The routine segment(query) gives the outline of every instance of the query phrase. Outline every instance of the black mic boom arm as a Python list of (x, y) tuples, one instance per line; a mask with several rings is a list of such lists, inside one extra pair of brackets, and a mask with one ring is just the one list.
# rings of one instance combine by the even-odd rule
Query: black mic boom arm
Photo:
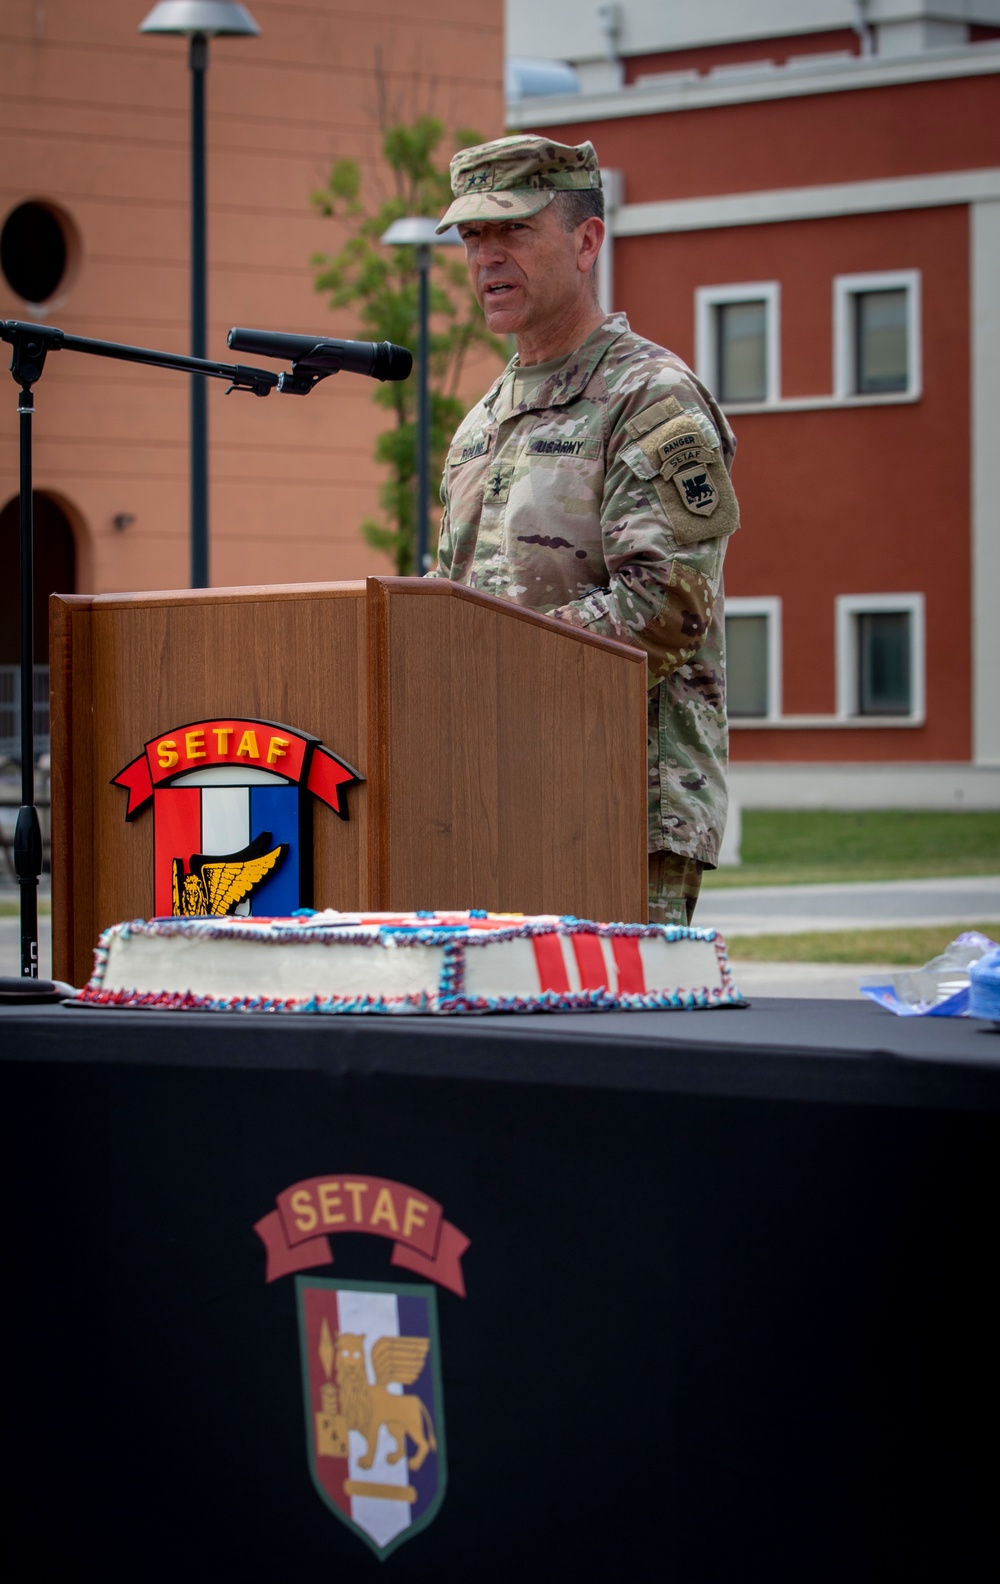
[(229, 389), (246, 390), (263, 397), (279, 385), (281, 376), (271, 371), (235, 364), (228, 364), (145, 348), (72, 335), (56, 327), (16, 321), (7, 321), (0, 324), (0, 338), (13, 346), (11, 371), (19, 382), (23, 373), (31, 384), (39, 377), (47, 353), (62, 350), (75, 351), (107, 358), (166, 368), (229, 380)]

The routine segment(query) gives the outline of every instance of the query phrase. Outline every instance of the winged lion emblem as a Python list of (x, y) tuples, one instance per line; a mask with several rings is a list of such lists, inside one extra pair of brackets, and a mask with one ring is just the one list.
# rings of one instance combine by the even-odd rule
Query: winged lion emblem
[(226, 855), (193, 855), (190, 860), (190, 873), (185, 874), (184, 859), (173, 859), (172, 880), (173, 916), (222, 916), (230, 914), (277, 866), (288, 852), (288, 844), (281, 844), (268, 851), (272, 838), (270, 831), (260, 834), (251, 844), (240, 851)]
[(371, 1361), (376, 1383), (370, 1385), (364, 1365), (364, 1335), (339, 1333), (336, 1340), (336, 1376), (342, 1414), (348, 1430), (358, 1430), (367, 1444), (357, 1466), (368, 1471), (373, 1465), (381, 1426), (385, 1425), (396, 1446), (388, 1455), (388, 1464), (395, 1464), (405, 1455), (407, 1436), (416, 1448), (409, 1460), (410, 1471), (419, 1470), (430, 1452), (438, 1446), (430, 1414), (418, 1394), (395, 1394), (388, 1389), (390, 1384), (413, 1385), (421, 1375), (430, 1345), (428, 1337), (379, 1337), (371, 1347)]

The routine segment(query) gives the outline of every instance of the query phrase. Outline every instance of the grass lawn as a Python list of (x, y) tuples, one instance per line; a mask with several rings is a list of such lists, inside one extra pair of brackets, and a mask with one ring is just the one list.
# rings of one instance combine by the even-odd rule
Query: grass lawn
[[(955, 926), (815, 932), (787, 935), (726, 937), (731, 960), (803, 963), (851, 963), (919, 967), (940, 953), (962, 931)], [(1000, 922), (968, 925), (1000, 943)]]
[(871, 881), (944, 876), (1000, 874), (1000, 813), (877, 810), (850, 812), (814, 810), (779, 811), (747, 810), (743, 813), (742, 864), (705, 873), (704, 887)]

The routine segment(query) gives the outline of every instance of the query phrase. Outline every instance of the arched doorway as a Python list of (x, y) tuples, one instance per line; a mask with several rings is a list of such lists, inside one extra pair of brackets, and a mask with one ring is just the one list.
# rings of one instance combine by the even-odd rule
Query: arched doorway
[[(52, 592), (69, 593), (76, 591), (76, 547), (70, 518), (56, 499), (37, 491), (34, 497), (34, 600), (35, 724), (37, 752), (48, 752), (48, 598)], [(20, 587), (19, 500), (15, 495), (0, 512), (0, 627), (0, 755), (19, 754), (19, 693)]]

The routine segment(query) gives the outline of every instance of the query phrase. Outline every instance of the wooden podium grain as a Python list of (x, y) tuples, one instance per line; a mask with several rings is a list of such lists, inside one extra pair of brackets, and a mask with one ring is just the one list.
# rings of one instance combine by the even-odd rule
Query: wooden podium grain
[(347, 823), (317, 802), (314, 821), (314, 905), (350, 909), (469, 908), (643, 921), (646, 917), (645, 657), (642, 652), (447, 581), (381, 577), (365, 582), (51, 598), (53, 972), (79, 985), (89, 976), (96, 937), (108, 924), (152, 911), (152, 812), (125, 823), (126, 793), (111, 780), (155, 735), (190, 721), (234, 716), (279, 722), (313, 734), (367, 778), (349, 791)]

